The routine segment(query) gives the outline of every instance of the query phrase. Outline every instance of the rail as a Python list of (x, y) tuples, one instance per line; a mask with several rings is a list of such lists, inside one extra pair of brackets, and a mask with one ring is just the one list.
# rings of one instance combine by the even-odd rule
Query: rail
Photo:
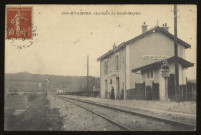
[(69, 100), (71, 100), (73, 99), (68, 100), (70, 99), (67, 99), (62, 97), (58, 97), (61, 99), (76, 105), (84, 109), (97, 115), (103, 118), (104, 119), (105, 119), (111, 123), (127, 131), (134, 131), (134, 130), (119, 123), (114, 121), (114, 120), (111, 119), (95, 111), (90, 110), (90, 109), (79, 104), (71, 101)]
[(91, 101), (87, 101), (82, 99), (77, 99), (68, 97), (64, 97), (60, 96), (61, 98), (65, 99), (69, 98), (67, 99), (75, 100), (77, 101), (86, 103), (99, 106), (107, 108), (112, 109), (123, 112), (129, 113), (135, 115), (141, 116), (145, 118), (151, 118), (151, 119), (167, 123), (178, 126), (180, 126), (186, 129), (193, 130), (196, 128), (196, 125), (189, 123), (177, 121), (168, 119), (162, 117), (154, 116), (146, 114), (141, 113), (134, 111), (129, 110), (121, 108), (113, 107), (115, 106), (110, 106), (103, 104)]

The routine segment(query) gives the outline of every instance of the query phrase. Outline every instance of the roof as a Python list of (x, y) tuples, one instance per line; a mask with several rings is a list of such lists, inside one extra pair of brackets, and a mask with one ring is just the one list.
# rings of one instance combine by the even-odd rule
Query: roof
[[(140, 70), (143, 70), (151, 68), (158, 68), (156, 67), (160, 68), (163, 62), (163, 60), (159, 61), (146, 65), (132, 70), (132, 72), (136, 72)], [(179, 62), (182, 66), (182, 68), (184, 68), (193, 67), (194, 65), (194, 63), (192, 63), (182, 58), (178, 57), (178, 64)], [(175, 56), (171, 57), (165, 60), (169, 61), (168, 62), (168, 63), (173, 62), (175, 61), (175, 57), (173, 57)]]
[[(157, 26), (153, 28), (144, 33), (141, 34), (134, 38), (122, 43), (116, 47), (111, 50), (110, 50), (106, 53), (98, 58), (97, 61), (101, 60), (106, 57), (125, 47), (127, 45), (128, 45), (133, 42), (154, 32), (160, 32), (174, 40), (175, 36), (174, 35), (170, 33), (166, 30), (158, 26)], [(178, 38), (177, 37), (177, 41), (186, 48), (190, 48), (191, 46), (191, 45), (182, 40)]]

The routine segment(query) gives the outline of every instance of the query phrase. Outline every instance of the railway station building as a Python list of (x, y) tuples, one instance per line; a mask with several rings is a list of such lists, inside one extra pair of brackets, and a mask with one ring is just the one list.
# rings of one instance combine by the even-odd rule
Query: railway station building
[[(156, 26), (149, 30), (147, 30), (147, 26), (144, 22), (142, 28), (142, 32), (140, 35), (120, 44), (117, 47), (114, 43), (112, 51), (110, 50), (98, 58), (97, 61), (100, 61), (100, 94), (101, 98), (110, 98), (111, 90), (113, 86), (114, 90), (115, 99), (124, 99), (122, 98), (136, 99), (165, 100), (165, 84), (164, 79), (161, 75), (161, 71), (162, 59), (159, 59), (159, 57), (166, 59), (168, 61), (170, 73), (170, 77), (168, 79), (168, 96), (169, 100), (174, 99), (175, 95), (174, 89), (175, 67), (174, 60), (174, 35), (169, 33), (167, 24), (163, 24), (163, 26)], [(186, 83), (186, 69), (195, 65), (185, 59), (185, 50), (191, 47), (188, 43), (178, 38), (177, 37), (178, 51), (179, 80), (179, 84), (182, 90), (181, 92), (183, 97), (187, 94)]]

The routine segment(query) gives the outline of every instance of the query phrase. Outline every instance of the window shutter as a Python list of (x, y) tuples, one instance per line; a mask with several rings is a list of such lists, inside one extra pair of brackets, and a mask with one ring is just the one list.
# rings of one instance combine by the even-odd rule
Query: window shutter
[(104, 73), (106, 73), (106, 60), (104, 63)]
[(107, 59), (104, 63), (104, 73), (107, 74), (108, 72), (108, 64)]
[(108, 60), (107, 62), (107, 75), (108, 73)]
[(119, 59), (119, 55), (117, 55), (117, 71), (119, 69), (119, 65), (118, 61)]
[(117, 70), (117, 54), (115, 57), (115, 70)]
[(153, 70), (151, 70), (151, 78), (153, 78)]
[(120, 52), (119, 63), (119, 69), (121, 69), (121, 57), (122, 57)]

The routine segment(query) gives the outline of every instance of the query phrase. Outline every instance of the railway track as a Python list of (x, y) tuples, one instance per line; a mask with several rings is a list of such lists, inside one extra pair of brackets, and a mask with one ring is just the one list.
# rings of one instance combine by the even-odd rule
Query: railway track
[(134, 130), (123, 125), (114, 121), (111, 119), (95, 111), (93, 111), (89, 108), (82, 105), (73, 101), (71, 100), (73, 99), (69, 99), (58, 97), (61, 99), (76, 105), (84, 109), (97, 115), (100, 117), (102, 117), (104, 119), (117, 126), (124, 130), (129, 131), (134, 131)]
[[(57, 98), (59, 98), (68, 102), (70, 102), (91, 112), (103, 118), (121, 128), (128, 131), (143, 130), (164, 130), (182, 131), (193, 130), (195, 129), (195, 125), (187, 123), (176, 121), (171, 120), (163, 118), (153, 116), (149, 115), (145, 115), (145, 114), (128, 110), (114, 107), (103, 104), (93, 102), (80, 99), (76, 99), (74, 98), (57, 96)], [(122, 118), (117, 118), (118, 115), (123, 116)], [(132, 121), (132, 120), (137, 120), (133, 122)], [(110, 119), (113, 118), (114, 116), (114, 119)], [(140, 125), (142, 126), (137, 126)]]

